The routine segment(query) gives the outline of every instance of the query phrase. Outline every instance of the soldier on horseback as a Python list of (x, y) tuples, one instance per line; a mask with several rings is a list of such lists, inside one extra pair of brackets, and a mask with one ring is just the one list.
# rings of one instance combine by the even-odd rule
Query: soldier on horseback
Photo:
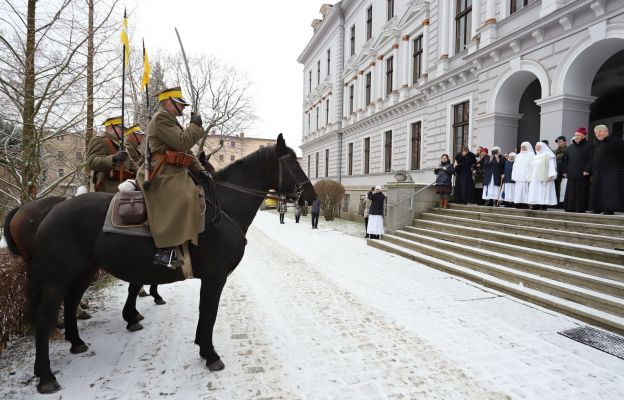
[(145, 133), (140, 128), (139, 124), (136, 124), (125, 130), (126, 139), (125, 144), (126, 144), (129, 157), (135, 165), (140, 166), (144, 161), (144, 146), (142, 143), (145, 137)]
[[(181, 267), (184, 262), (177, 257), (175, 249), (189, 241), (194, 245), (198, 245), (198, 235), (201, 225), (201, 216), (199, 190), (193, 177), (207, 177), (211, 180), (211, 176), (189, 150), (204, 136), (201, 115), (192, 113), (189, 126), (184, 130), (176, 118), (182, 115), (184, 108), (191, 104), (183, 98), (180, 86), (165, 90), (158, 94), (159, 108), (150, 121), (147, 131), (147, 139), (152, 158), (147, 177), (144, 163), (137, 174), (137, 182), (144, 193), (149, 225), (157, 250), (154, 256), (153, 264), (177, 268)], [(146, 180), (150, 182), (148, 190), (145, 186)]]
[(121, 117), (113, 117), (107, 119), (103, 124), (105, 130), (103, 134), (94, 137), (90, 140), (87, 152), (87, 165), (94, 172), (93, 181), (95, 191), (114, 193), (118, 190), (117, 185), (127, 179), (134, 178), (138, 166), (128, 159), (128, 153), (120, 147), (121, 136), (123, 132)]

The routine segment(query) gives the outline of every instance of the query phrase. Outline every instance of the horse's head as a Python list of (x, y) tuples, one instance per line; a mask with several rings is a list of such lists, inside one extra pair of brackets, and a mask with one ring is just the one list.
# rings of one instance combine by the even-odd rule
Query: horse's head
[(216, 170), (209, 161), (210, 155), (206, 156), (205, 152), (203, 151), (198, 155), (198, 160), (203, 167), (207, 171), (212, 175), (214, 176), (216, 172)]
[(275, 188), (278, 193), (285, 194), (290, 201), (297, 201), (301, 206), (305, 202), (312, 203), (316, 195), (314, 188), (298, 162), (295, 152), (287, 146), (281, 133), (280, 132), (275, 147), (275, 160), (276, 164), (275, 169), (276, 173), (275, 180)]

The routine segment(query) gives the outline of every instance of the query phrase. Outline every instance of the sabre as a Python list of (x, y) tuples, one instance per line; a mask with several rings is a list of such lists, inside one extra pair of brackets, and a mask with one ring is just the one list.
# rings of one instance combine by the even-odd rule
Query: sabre
[(192, 112), (194, 113), (198, 111), (196, 98), (197, 92), (193, 84), (190, 70), (187, 58), (183, 44), (180, 36), (178, 31), (176, 27), (174, 27), (177, 37), (180, 46), (183, 59), (186, 69), (189, 83), (192, 92), (191, 99), (192, 102), (191, 107)]

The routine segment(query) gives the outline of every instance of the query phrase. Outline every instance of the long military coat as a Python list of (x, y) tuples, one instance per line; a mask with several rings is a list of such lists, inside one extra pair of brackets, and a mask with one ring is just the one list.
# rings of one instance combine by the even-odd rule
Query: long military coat
[[(96, 136), (91, 139), (87, 151), (87, 165), (95, 174), (95, 187), (100, 192), (105, 192), (114, 193), (118, 191), (119, 180), (115, 179), (111, 179), (108, 175), (111, 169), (120, 169), (120, 163), (113, 162), (113, 156), (119, 149), (119, 141), (115, 136), (105, 133), (100, 136)], [(129, 157), (123, 164), (125, 171), (129, 171), (135, 173), (137, 172), (137, 164)], [(112, 143), (112, 148), (107, 142), (109, 139)]]
[[(197, 245), (201, 214), (199, 200), (199, 192), (186, 167), (164, 164), (157, 175), (151, 179), (149, 190), (144, 190), (145, 172), (145, 163), (138, 169), (137, 180), (144, 193), (150, 229), (157, 247), (164, 248), (177, 246), (189, 241)], [(168, 150), (191, 153), (189, 151), (204, 134), (203, 130), (195, 124), (190, 124), (186, 130), (182, 129), (175, 118), (162, 107), (153, 116), (147, 130), (147, 138), (152, 154), (163, 153)], [(197, 173), (203, 169), (200, 163), (195, 159), (190, 168), (191, 172)], [(154, 157), (151, 164), (151, 173), (158, 162)]]

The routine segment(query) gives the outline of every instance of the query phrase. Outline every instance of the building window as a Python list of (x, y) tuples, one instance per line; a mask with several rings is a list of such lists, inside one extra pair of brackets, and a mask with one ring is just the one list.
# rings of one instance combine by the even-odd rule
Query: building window
[(394, 0), (387, 0), (387, 19), (388, 21), (394, 17)]
[(393, 89), (393, 57), (390, 57), (386, 59), (386, 95), (390, 95), (392, 93)]
[(331, 49), (329, 49), (327, 50), (326, 71), (326, 75), (328, 76), (330, 75), (331, 63)]
[(452, 155), (457, 154), (463, 146), (468, 146), (469, 124), (469, 101), (464, 102), (454, 106), (453, 131), (453, 142)]
[(329, 167), (329, 149), (326, 149), (325, 152), (325, 177), (328, 177)]
[(319, 154), (317, 151), (315, 154), (315, 178), (318, 178), (319, 176)]
[(64, 151), (60, 150), (56, 152), (58, 153), (57, 154), (56, 158), (59, 160), (64, 160), (65, 158)]
[(316, 124), (315, 126), (317, 131), (320, 128), (319, 123), (319, 117), (320, 111), (319, 107), (316, 107)]
[(58, 177), (60, 178), (65, 176), (64, 171), (64, 169), (63, 168), (59, 168), (57, 172), (58, 173)]
[(234, 148), (235, 148), (236, 143), (234, 142), (236, 141), (231, 141), (231, 147)]
[(366, 75), (365, 88), (365, 96), (366, 106), (368, 106), (371, 102), (371, 90), (372, 76), (372, 72), (368, 72)]
[(370, 170), (370, 138), (365, 138), (364, 141), (364, 174), (369, 174)]
[(76, 152), (75, 156), (77, 161), (81, 161), (83, 157), (82, 152)]
[(355, 53), (355, 26), (354, 24), (351, 28), (350, 45), (350, 54), (352, 57)]
[(330, 123), (329, 117), (330, 113), (329, 114), (330, 108), (329, 103), (329, 99), (327, 99), (325, 103), (325, 114), (326, 112), (325, 119), (325, 124), (327, 127)]
[(310, 174), (311, 168), (310, 166), (311, 162), (311, 157), (312, 156), (308, 155), (307, 160), (307, 175), (309, 178)]
[(348, 146), (348, 175), (353, 175), (353, 143), (349, 143)]
[(350, 85), (349, 90), (349, 115), (353, 114), (354, 112), (354, 85)]
[(367, 10), (366, 34), (366, 39), (367, 41), (371, 39), (372, 37), (372, 27), (373, 9), (372, 4)]
[(413, 42), (413, 70), (412, 83), (415, 84), (422, 76), (422, 63), (423, 49), (422, 45), (423, 35), (419, 35)]
[(312, 71), (309, 71), (309, 92), (311, 92), (311, 88), (312, 76)]
[(311, 112), (309, 112), (307, 113), (308, 119), (308, 124), (307, 122), (308, 128), (308, 132), (311, 132)]
[(235, 161), (235, 156), (234, 155), (230, 155), (230, 161), (233, 161), (231, 162)]
[(456, 14), (455, 18), (456, 24), (456, 39), (455, 52), (458, 53), (464, 50), (467, 46), (471, 36), (471, 22), (472, 0), (456, 0)]
[(386, 131), (384, 135), (384, 168), (385, 172), (390, 172), (391, 170), (392, 156), (392, 131)]
[(56, 136), (56, 140), (59, 141), (64, 141), (64, 135), (60, 135), (60, 134)]
[(421, 141), (422, 123), (423, 122), (419, 121), (411, 124), (411, 155), (410, 170), (420, 170)]
[(320, 68), (321, 63), (319, 59), (317, 62), (317, 85), (320, 85), (320, 75), (321, 71)]
[(222, 162), (224, 161), (224, 155), (219, 155), (219, 161)]
[(510, 13), (512, 14), (520, 10), (525, 7), (529, 4), (536, 0), (510, 0)]

